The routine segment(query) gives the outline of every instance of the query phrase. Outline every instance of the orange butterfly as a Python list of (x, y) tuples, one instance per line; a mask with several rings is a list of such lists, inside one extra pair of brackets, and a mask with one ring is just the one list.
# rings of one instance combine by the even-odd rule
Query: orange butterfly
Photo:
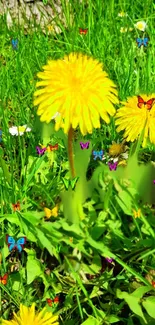
[(146, 102), (144, 101), (142, 97), (138, 96), (138, 102), (137, 106), (140, 108), (142, 108), (143, 105), (146, 105), (147, 110), (149, 110), (149, 112), (154, 104), (155, 98), (152, 98)]
[(80, 34), (82, 34), (86, 35), (88, 31), (88, 29), (84, 29), (80, 28), (79, 29)]
[(17, 202), (16, 204), (12, 204), (14, 211), (18, 210), (19, 212), (20, 208), (20, 203)]
[(0, 283), (2, 283), (4, 285), (8, 284), (7, 283), (8, 278), (8, 274), (7, 273), (3, 276), (4, 277), (0, 276)]
[(48, 299), (50, 298), (46, 299), (46, 300), (49, 306), (52, 307), (52, 303), (54, 302), (55, 303), (59, 303), (59, 297), (56, 296), (54, 299)]
[(58, 150), (58, 144), (54, 144), (56, 145), (50, 145), (47, 147), (51, 150), (50, 151)]

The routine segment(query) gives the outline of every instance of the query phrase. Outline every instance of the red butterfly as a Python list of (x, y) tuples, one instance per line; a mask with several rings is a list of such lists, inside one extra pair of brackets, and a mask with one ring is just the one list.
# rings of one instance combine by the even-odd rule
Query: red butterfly
[(46, 299), (47, 302), (50, 307), (52, 307), (52, 303), (54, 302), (55, 303), (59, 303), (59, 297), (57, 296), (53, 299), (49, 299), (51, 298)]
[(14, 211), (18, 210), (19, 212), (20, 208), (20, 203), (17, 202), (16, 204), (12, 204)]
[(8, 273), (7, 273), (3, 276), (4, 277), (0, 276), (0, 283), (2, 283), (4, 285), (8, 284), (7, 283), (8, 277)]
[(84, 29), (80, 28), (79, 29), (80, 34), (82, 34), (86, 35), (88, 31), (88, 29)]
[(150, 111), (154, 103), (155, 99), (155, 98), (152, 98), (146, 102), (144, 101), (142, 97), (138, 96), (138, 102), (137, 106), (140, 108), (142, 108), (143, 105), (146, 105), (147, 110), (149, 110)]
[(54, 144), (56, 145), (49, 145), (50, 152), (51, 151), (58, 150), (58, 144)]

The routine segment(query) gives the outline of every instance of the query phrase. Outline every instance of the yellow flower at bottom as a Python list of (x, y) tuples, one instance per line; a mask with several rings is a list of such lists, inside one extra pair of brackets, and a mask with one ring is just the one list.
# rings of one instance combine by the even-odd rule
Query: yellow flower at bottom
[(118, 109), (118, 110), (115, 117), (116, 118), (115, 125), (119, 126), (115, 129), (119, 132), (123, 130), (125, 130), (124, 137), (126, 141), (130, 141), (132, 142), (137, 139), (138, 139), (139, 135), (144, 131), (143, 142), (142, 146), (145, 147), (146, 145), (147, 138), (149, 138), (151, 143), (155, 144), (155, 100), (152, 100), (152, 104), (151, 105), (147, 104), (148, 100), (150, 103), (150, 99), (155, 99), (155, 94), (150, 95), (148, 96), (144, 94), (138, 96), (142, 99), (143, 103), (139, 103), (140, 107), (138, 107), (139, 100), (137, 95), (133, 97), (129, 98), (128, 98), (127, 102), (121, 102), (124, 106)]
[(81, 132), (84, 136), (88, 133), (92, 133), (93, 128), (100, 128), (100, 117), (107, 123), (111, 122), (109, 116), (113, 116), (115, 113), (115, 109), (113, 105), (119, 103), (115, 84), (108, 77), (107, 73), (102, 68), (102, 64), (97, 60), (80, 53), (72, 53), (61, 59), (48, 61), (47, 65), (43, 67), (44, 72), (38, 73), (38, 77), (42, 79), (42, 81), (37, 82), (36, 87), (44, 86), (44, 88), (37, 90), (33, 95), (37, 97), (34, 101), (34, 105), (39, 105), (37, 113), (40, 117), (40, 121), (43, 122), (49, 123), (55, 114), (60, 113), (55, 119), (56, 123), (55, 128), (56, 131), (63, 127), (64, 133), (68, 133), (71, 126), (74, 130), (79, 126)]
[(2, 319), (2, 325), (59, 325), (58, 318), (58, 316), (53, 316), (51, 312), (45, 312), (46, 308), (42, 308), (44, 309), (40, 312), (36, 314), (35, 313), (35, 303), (33, 303), (31, 307), (23, 306), (25, 305), (20, 304), (20, 311), (18, 316), (14, 312), (14, 319), (9, 321), (5, 320)]

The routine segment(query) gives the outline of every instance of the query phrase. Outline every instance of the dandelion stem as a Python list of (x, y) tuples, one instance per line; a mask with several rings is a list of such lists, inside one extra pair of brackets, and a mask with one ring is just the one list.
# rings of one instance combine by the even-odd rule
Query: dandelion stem
[(74, 131), (72, 127), (70, 127), (68, 135), (68, 151), (69, 161), (71, 172), (72, 178), (74, 178), (76, 173), (75, 172), (74, 161), (73, 146)]

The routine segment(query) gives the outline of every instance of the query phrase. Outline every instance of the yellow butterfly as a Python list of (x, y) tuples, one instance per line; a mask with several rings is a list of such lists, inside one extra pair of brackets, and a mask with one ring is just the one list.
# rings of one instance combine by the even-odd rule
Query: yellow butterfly
[(58, 216), (58, 208), (59, 208), (58, 204), (51, 210), (45, 207), (44, 209), (45, 215), (46, 218), (49, 219), (51, 218), (49, 217), (53, 217), (51, 216), (56, 217)]
[(135, 218), (140, 217), (141, 213), (141, 209), (138, 209), (138, 211), (134, 210), (133, 209), (134, 216)]

